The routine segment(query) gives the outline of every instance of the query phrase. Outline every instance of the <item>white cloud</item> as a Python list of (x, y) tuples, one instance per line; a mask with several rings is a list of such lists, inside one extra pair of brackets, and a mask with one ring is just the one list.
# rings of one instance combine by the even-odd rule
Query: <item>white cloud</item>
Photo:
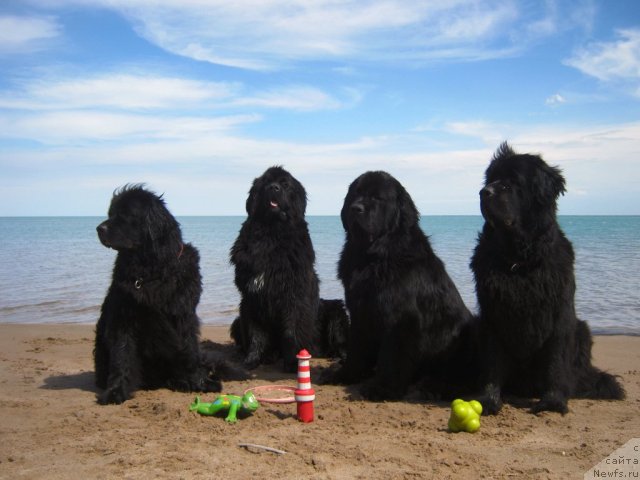
[(329, 110), (341, 108), (344, 104), (334, 97), (319, 89), (314, 87), (304, 86), (284, 86), (276, 89), (260, 92), (256, 95), (239, 98), (233, 103), (238, 106), (252, 106), (276, 109), (284, 109), (298, 111)]
[(249, 92), (241, 83), (199, 81), (176, 77), (123, 72), (119, 73), (108, 73), (81, 78), (39, 78), (22, 85), (19, 90), (0, 92), (0, 108), (16, 110), (52, 110), (111, 109), (134, 111), (165, 109), (181, 110), (187, 108), (193, 111), (205, 111), (213, 109), (251, 107), (258, 109), (279, 109), (299, 111), (331, 110), (353, 106), (364, 94), (356, 88), (343, 87), (336, 96), (318, 88), (305, 85), (286, 85), (262, 91)]
[(72, 109), (95, 108), (140, 109), (210, 106), (233, 97), (239, 88), (237, 84), (207, 82), (178, 78), (126, 73), (108, 73), (84, 78), (42, 78), (34, 80), (22, 86), (21, 91), (8, 92), (0, 96), (0, 108), (25, 109)]
[(432, 28), (433, 38), (424, 40), (425, 43), (456, 44), (483, 40), (495, 37), (497, 28), (507, 25), (518, 18), (518, 12), (514, 4), (507, 2), (490, 6), (475, 2), (464, 6), (460, 10), (456, 8), (448, 11), (438, 12), (444, 15), (434, 23), (436, 28)]
[(32, 86), (31, 94), (40, 98), (47, 98), (55, 102), (66, 102), (74, 107), (97, 106), (128, 108), (159, 108), (193, 106), (202, 103), (208, 103), (231, 97), (235, 92), (236, 86), (226, 83), (218, 83), (197, 81), (179, 78), (124, 74), (115, 74), (83, 79), (60, 82), (53, 84), (41, 84), (37, 86)]
[(410, 2), (403, 0), (320, 0), (311, 2), (306, 0), (250, 0), (239, 2), (223, 0), (168, 0), (161, 2), (150, 0), (55, 0), (31, 0), (46, 9), (52, 6), (76, 5), (114, 9), (130, 20), (139, 35), (156, 45), (170, 52), (202, 61), (248, 69), (265, 70), (283, 68), (294, 62), (315, 61), (378, 61), (411, 63), (447, 59), (473, 60), (503, 57), (525, 49), (529, 42), (554, 34), (559, 30), (573, 27), (583, 21), (574, 11), (588, 11), (582, 3), (565, 8), (551, 2), (525, 9), (517, 0), (437, 0), (426, 2)]
[(484, 145), (496, 149), (501, 142), (506, 140), (515, 146), (517, 151), (525, 152), (542, 153), (550, 158), (552, 163), (556, 161), (583, 162), (594, 160), (619, 164), (633, 165), (640, 154), (640, 122), (617, 123), (586, 126), (565, 124), (561, 125), (509, 124), (500, 124), (487, 121), (462, 121), (448, 123), (442, 127), (446, 131), (474, 137)]
[(556, 106), (560, 104), (566, 103), (566, 99), (561, 94), (557, 93), (552, 95), (545, 100), (545, 104), (549, 106)]
[(256, 115), (225, 116), (210, 118), (152, 115), (140, 115), (128, 113), (112, 113), (96, 111), (82, 111), (63, 111), (0, 116), (0, 137), (24, 139), (50, 145), (86, 145), (94, 142), (109, 141), (123, 143), (157, 141), (161, 139), (172, 142), (178, 139), (193, 139), (229, 130), (239, 125), (257, 121), (260, 117)]
[[(202, 10), (197, 4), (185, 9), (183, 3), (163, 8), (123, 8), (139, 24), (138, 31), (142, 36), (171, 52), (212, 62), (253, 69), (270, 69), (282, 67), (293, 61), (353, 59), (399, 61), (411, 61), (452, 56), (476, 56), (477, 42), (494, 37), (499, 25), (513, 17), (505, 14), (506, 8), (494, 6), (469, 8), (469, 2), (454, 2), (450, 4), (435, 2), (424, 4), (390, 0), (384, 1), (309, 2), (305, 1), (276, 1), (263, 1), (249, 9), (244, 3), (213, 4)], [(190, 25), (188, 30), (171, 21), (177, 16)]]
[[(611, 195), (617, 195), (623, 190), (639, 197), (640, 172), (637, 167), (637, 160), (640, 156), (640, 122), (605, 124), (588, 126), (568, 125), (503, 125), (480, 122), (459, 123), (468, 126), (461, 131), (478, 136), (478, 140), (495, 149), (501, 141), (507, 140), (517, 152), (540, 154), (551, 164), (558, 165), (566, 171), (569, 186), (579, 192), (599, 192), (606, 199), (606, 191)], [(473, 124), (479, 125), (474, 129)]]
[(53, 17), (33, 17), (6, 15), (0, 16), (0, 54), (21, 54), (39, 50), (45, 47), (45, 44), (61, 34), (61, 28)]
[(457, 122), (448, 122), (444, 127), (445, 131), (459, 135), (478, 138), (487, 146), (497, 145), (505, 139), (509, 137), (513, 134), (516, 127), (511, 125), (500, 125), (486, 121), (459, 121)]
[(621, 29), (616, 32), (617, 40), (610, 42), (598, 42), (590, 44), (579, 50), (570, 58), (565, 60), (565, 64), (573, 67), (588, 75), (596, 78), (604, 82), (628, 82), (633, 85), (632, 90), (636, 96), (640, 87), (640, 29)]

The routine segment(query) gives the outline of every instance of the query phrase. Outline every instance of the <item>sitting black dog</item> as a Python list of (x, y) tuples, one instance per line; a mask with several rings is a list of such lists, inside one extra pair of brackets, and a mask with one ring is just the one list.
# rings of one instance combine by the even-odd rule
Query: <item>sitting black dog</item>
[(419, 226), (419, 214), (411, 198), (400, 182), (386, 172), (367, 172), (356, 179), (349, 187), (341, 213), (342, 222), (346, 232), (346, 241), (338, 264), (338, 275), (344, 286), (346, 303), (351, 322), (346, 361), (339, 370), (322, 372), (321, 383), (336, 383), (351, 384), (367, 380), (359, 391), (365, 398), (375, 400), (403, 398), (411, 382), (433, 375), (438, 376), (451, 358), (460, 350), (462, 334), (473, 322), (473, 317), (466, 307), (440, 259), (435, 255), (427, 238)]
[(271, 167), (253, 182), (246, 204), (247, 217), (230, 252), (230, 261), (235, 267), (235, 283), (241, 295), (240, 314), (231, 326), (231, 335), (244, 354), (246, 367), (253, 368), (282, 358), (284, 371), (295, 372), (297, 365), (296, 355), (303, 347), (316, 356), (324, 356), (327, 352), (341, 357), (345, 348), (348, 322), (343, 303), (339, 301), (326, 304), (319, 297), (318, 278), (314, 267), (315, 255), (305, 218), (306, 193), (301, 183), (282, 167)]
[(474, 273), (480, 310), (481, 358), (485, 360), (483, 381), (485, 392), (484, 413), (495, 414), (501, 409), (503, 392), (540, 399), (532, 408), (532, 412), (551, 411), (563, 413), (568, 412), (567, 399), (571, 397), (613, 399), (624, 399), (624, 390), (613, 376), (597, 369), (591, 363), (592, 338), (587, 324), (576, 317), (574, 302), (575, 285), (574, 270), (574, 254), (571, 243), (565, 236), (556, 219), (556, 198), (565, 191), (565, 180), (558, 168), (549, 166), (538, 155), (516, 154), (505, 142), (498, 150), (486, 171), (484, 188), (480, 191), (481, 209), (485, 222), (470, 265)]
[(136, 390), (165, 387), (173, 390), (214, 392), (221, 391), (220, 375), (230, 379), (247, 378), (242, 372), (226, 362), (216, 351), (202, 352), (199, 345), (199, 320), (195, 312), (202, 291), (198, 251), (191, 245), (183, 242), (179, 225), (160, 197), (138, 185), (126, 186), (115, 193), (109, 209), (108, 219), (97, 227), (98, 236), (103, 245), (118, 251), (113, 271), (112, 281), (102, 307), (96, 330), (94, 354), (96, 385), (104, 391), (97, 397), (100, 404), (121, 403), (130, 398)]

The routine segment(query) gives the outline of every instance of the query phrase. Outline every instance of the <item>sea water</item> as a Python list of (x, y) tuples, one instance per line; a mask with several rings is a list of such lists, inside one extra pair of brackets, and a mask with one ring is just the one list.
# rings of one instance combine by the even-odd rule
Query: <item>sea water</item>
[[(101, 246), (94, 229), (103, 219), (99, 217), (0, 217), (0, 323), (94, 323), (99, 315), (99, 309), (109, 284), (116, 252)], [(559, 220), (568, 238), (572, 241), (576, 256), (576, 309), (579, 317), (587, 321), (596, 334), (640, 334), (640, 216), (561, 216)], [(229, 262), (229, 251), (245, 217), (179, 217), (184, 239), (200, 250), (203, 292), (197, 312), (204, 323), (226, 325), (237, 315), (239, 296), (233, 281), (233, 269)], [(443, 260), (463, 299), (472, 311), (477, 311), (473, 279), (469, 263), (482, 223), (481, 216), (424, 216), (420, 222), (437, 255)], [(307, 218), (316, 255), (316, 269), (321, 280), (320, 293), (323, 298), (343, 298), (343, 287), (336, 278), (336, 266), (344, 240), (344, 233), (339, 217), (311, 216)]]

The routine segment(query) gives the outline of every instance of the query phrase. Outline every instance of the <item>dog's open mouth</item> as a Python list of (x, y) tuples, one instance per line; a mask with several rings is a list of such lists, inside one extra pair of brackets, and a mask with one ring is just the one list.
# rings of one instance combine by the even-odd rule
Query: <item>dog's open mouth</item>
[(271, 208), (275, 209), (279, 207), (278, 201), (277, 203), (275, 200), (271, 200), (270, 203), (269, 202)]

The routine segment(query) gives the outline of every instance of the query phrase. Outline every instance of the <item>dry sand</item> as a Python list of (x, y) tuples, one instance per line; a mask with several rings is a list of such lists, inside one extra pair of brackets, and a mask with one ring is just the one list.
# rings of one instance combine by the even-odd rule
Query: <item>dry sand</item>
[[(625, 402), (571, 400), (569, 415), (546, 413), (536, 416), (527, 412), (526, 405), (507, 405), (497, 417), (483, 417), (480, 432), (451, 434), (447, 431), (448, 405), (406, 401), (385, 403), (352, 401), (344, 387), (316, 386), (315, 421), (304, 425), (295, 418), (295, 405), (263, 405), (254, 415), (229, 425), (221, 418), (200, 416), (187, 410), (195, 395), (164, 390), (138, 392), (134, 398), (119, 406), (98, 406), (92, 368), (93, 325), (19, 325), (1, 324), (0, 329), (0, 479), (134, 478), (309, 479), (526, 478), (577, 478), (631, 438), (640, 436), (640, 337), (596, 337), (594, 349), (595, 365), (621, 376), (629, 397)], [(295, 386), (295, 376), (281, 374), (274, 368), (260, 368), (249, 382), (226, 382), (224, 393), (242, 393), (247, 387), (275, 382)], [(203, 327), (203, 338), (225, 343), (229, 341), (226, 327)], [(260, 444), (287, 451), (285, 455), (247, 450), (237, 445), (243, 442)], [(312, 360), (312, 380), (318, 366), (328, 365), (325, 360)], [(208, 394), (202, 399), (211, 401), (216, 395)]]

